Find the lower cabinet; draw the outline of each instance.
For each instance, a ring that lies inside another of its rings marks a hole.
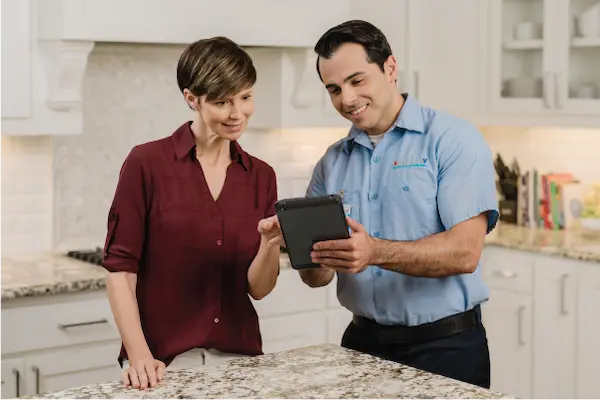
[[[483,307],[483,321],[486,328],[490,350],[491,368],[491,389],[522,398],[600,398],[600,383],[597,362],[600,357],[600,343],[597,339],[600,326],[600,264],[487,245],[482,256],[483,276],[490,289],[490,299]]]
[[[113,318],[105,291],[96,291],[44,296],[2,301],[2,398],[12,398],[56,391],[74,387],[109,381],[119,380],[121,375],[117,360],[121,343],[119,333]],[[259,301],[253,301],[259,316],[264,352],[269,353],[325,343],[339,343],[352,315],[337,302],[335,281],[323,288],[310,288],[302,282],[297,271],[285,267],[281,271],[276,287],[270,295]]]

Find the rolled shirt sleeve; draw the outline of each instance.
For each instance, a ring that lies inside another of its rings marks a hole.
[[[475,127],[466,124],[454,127],[442,134],[437,145],[438,167],[438,186],[437,199],[440,218],[446,230],[464,221],[487,211],[488,221],[487,234],[495,227],[499,216],[498,203],[492,154],[489,147],[482,136]]]
[[[111,272],[125,271],[134,273],[138,272],[143,251],[146,223],[147,208],[146,187],[149,183],[144,180],[144,170],[141,160],[136,154],[136,148],[134,148],[123,163],[115,193],[108,217],[108,227],[104,250],[103,267]]]

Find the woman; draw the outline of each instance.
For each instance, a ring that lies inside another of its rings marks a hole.
[[[279,246],[282,240],[276,217],[272,217],[277,196],[275,173],[266,163],[245,153],[237,142],[246,127],[253,110],[252,88],[256,80],[256,72],[249,54],[227,38],[218,37],[194,42],[182,54],[177,67],[178,84],[189,107],[194,110],[194,119],[182,125],[171,136],[134,147],[124,162],[109,215],[103,265],[108,270],[107,289],[111,307],[123,341],[119,362],[124,365],[123,384],[142,389],[153,386],[162,379],[166,366],[198,356],[193,361],[197,366],[207,354],[228,357],[263,354],[257,315],[248,295],[258,300],[270,293],[276,282],[279,269]]]

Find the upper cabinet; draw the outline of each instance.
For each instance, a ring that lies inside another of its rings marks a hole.
[[[489,34],[490,70],[491,85],[489,89],[491,113],[507,113],[531,116],[600,116],[600,2],[593,0],[492,0],[489,10],[490,30]]]
[[[362,19],[374,24],[386,35],[398,64],[398,83],[399,89],[417,98],[423,105],[449,112],[467,118],[485,113],[483,98],[485,98],[484,84],[485,66],[485,29],[486,3],[479,0],[379,0],[376,7],[364,0],[355,0],[351,2],[353,18]]]
[[[350,0],[305,0],[301,2],[274,0],[219,2],[208,0],[178,0],[176,8],[169,0],[127,0],[2,0],[2,135],[78,134],[82,132],[82,86],[89,56],[96,42],[166,44],[187,44],[203,38],[225,35],[246,48],[275,50],[270,61],[258,60],[264,66],[259,83],[274,78],[263,72],[270,69],[279,71],[278,77],[286,80],[275,84],[279,91],[264,95],[271,97],[268,104],[279,105],[285,115],[271,119],[262,116],[262,127],[277,127],[299,123],[305,116],[314,125],[343,123],[318,93],[325,91],[320,86],[317,90],[318,101],[307,105],[306,101],[315,97],[302,88],[313,87],[316,75],[313,56],[311,70],[307,70],[306,50],[312,48],[318,39],[327,29],[350,18]]]

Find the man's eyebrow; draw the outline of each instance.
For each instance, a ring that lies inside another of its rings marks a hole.
[[[344,79],[344,82],[346,82],[352,79],[357,76],[365,73],[366,72],[358,71],[360,72],[356,72],[350,75]],[[326,89],[333,88],[338,88],[339,86],[335,84],[327,84],[326,87]]]

